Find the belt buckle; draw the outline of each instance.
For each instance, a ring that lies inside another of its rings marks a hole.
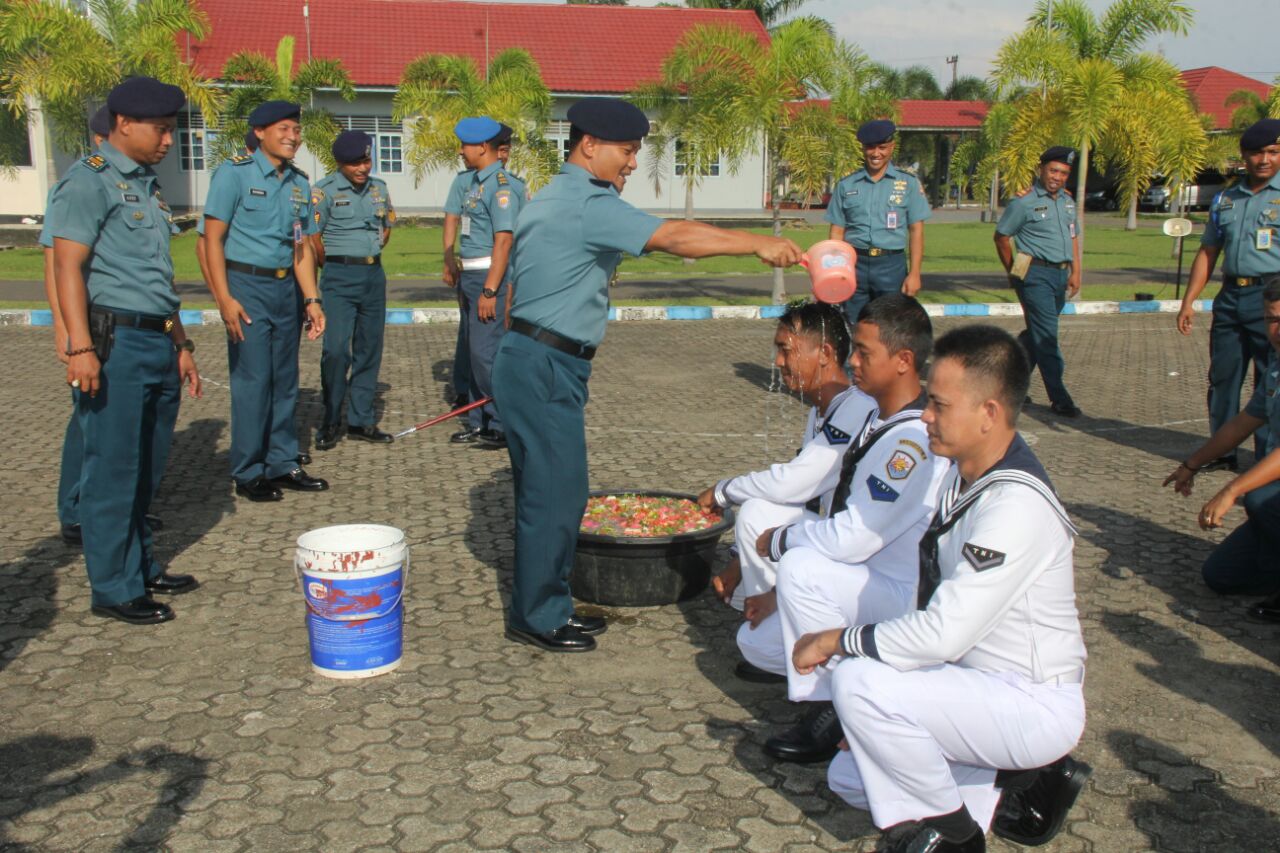
[[[287,272],[287,268],[279,268],[274,271],[274,277],[277,279],[282,279],[286,277]]]
[[[171,332],[175,324],[173,318],[169,317],[164,320],[163,330],[166,335]]]
[[[1237,287],[1246,287],[1251,286],[1252,282],[1251,278],[1245,277],[1237,277],[1235,281]]]
[[[882,250],[878,248],[870,248],[868,251],[868,255],[872,257],[876,257],[882,255]]]
[[[365,265],[373,265],[376,259],[372,256],[366,256],[365,261]]]

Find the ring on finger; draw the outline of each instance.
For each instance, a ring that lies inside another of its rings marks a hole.
[[[72,388],[79,388],[81,384],[80,379],[74,379],[69,383]]]

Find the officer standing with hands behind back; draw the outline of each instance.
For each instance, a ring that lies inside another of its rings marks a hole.
[[[870,300],[889,293],[899,293],[914,297],[921,288],[921,274],[924,246],[924,223],[931,215],[931,210],[917,177],[892,165],[896,128],[893,122],[884,119],[866,122],[856,132],[863,149],[865,167],[841,179],[832,195],[825,218],[830,224],[830,239],[846,241],[857,251],[857,291],[842,307],[851,326],[856,324],[862,307]]]
[[[59,307],[66,330],[67,380],[76,393],[76,410],[83,438],[84,455],[80,480],[79,517],[94,614],[134,624],[154,624],[174,618],[173,610],[151,598],[152,594],[183,594],[199,586],[192,576],[167,574],[155,561],[146,513],[157,476],[153,476],[154,448],[170,440],[183,379],[188,381],[191,397],[200,396],[200,381],[190,344],[180,323],[169,242],[176,229],[151,167],[162,161],[172,144],[177,113],[186,101],[181,89],[147,77],[134,77],[113,88],[106,102],[111,115],[110,133],[97,152],[77,162],[56,187],[48,210],[48,232],[52,238]]]
[[[307,176],[291,162],[301,144],[300,105],[284,101],[265,101],[247,119],[260,143],[254,154],[234,157],[220,165],[212,178],[204,212],[209,285],[227,330],[232,406],[231,468],[237,494],[256,502],[282,500],[282,488],[316,492],[328,489],[327,481],[309,476],[301,467],[294,418],[298,392],[299,296],[310,324],[308,339],[315,340],[324,333],[325,319],[315,281],[315,262],[309,235],[317,232]]]
[[[1280,272],[1280,119],[1262,119],[1244,131],[1239,144],[1247,177],[1214,198],[1199,250],[1193,262],[1176,324],[1183,335],[1191,334],[1195,302],[1206,285],[1220,256],[1223,262],[1224,282],[1212,306],[1208,403],[1211,433],[1215,433],[1238,414],[1241,390],[1248,364],[1252,361],[1256,386],[1272,352],[1263,318],[1263,286],[1266,279]],[[1268,426],[1263,424],[1254,437],[1255,459],[1263,458],[1268,441]],[[1234,447],[1223,458],[1211,461],[1208,466],[1238,469]]]
[[[579,101],[568,110],[571,153],[560,173],[523,208],[516,229],[513,280],[517,282],[509,333],[502,337],[493,369],[493,388],[506,430],[515,486],[515,572],[506,637],[553,652],[586,652],[595,648],[594,636],[607,629],[603,618],[574,613],[568,582],[580,523],[589,495],[584,412],[592,359],[605,332],[608,310],[608,281],[624,252],[636,256],[655,249],[684,257],[754,254],[773,267],[797,264],[803,251],[791,240],[721,229],[693,221],[659,219],[627,204],[618,194],[633,170],[650,122],[640,109],[622,100],[596,98]]]
[[[1068,298],[1074,297],[1080,288],[1080,250],[1076,230],[1076,205],[1065,188],[1077,153],[1068,147],[1054,146],[1041,155],[1039,174],[1032,188],[1009,202],[997,225],[994,236],[997,253],[1017,293],[1024,313],[1026,329],[1018,338],[1027,352],[1033,370],[1038,366],[1054,414],[1073,419],[1081,414],[1063,382],[1065,363],[1058,341],[1058,318]],[[1016,258],[1010,239],[1017,240]]]
[[[389,240],[395,214],[385,182],[370,176],[372,140],[367,133],[351,130],[339,133],[331,148],[339,169],[316,184],[311,193],[319,232],[311,237],[316,257],[323,259],[320,289],[328,309],[323,343],[322,370],[323,422],[314,442],[318,450],[329,450],[337,444],[350,371],[350,396],[347,407],[347,437],[375,443],[392,443],[392,435],[377,429],[373,402],[382,355],[386,315],[386,278],[380,254]]]

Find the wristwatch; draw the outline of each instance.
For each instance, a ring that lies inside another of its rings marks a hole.
[[[304,299],[304,307],[314,304],[317,305],[322,305],[322,299],[319,297],[310,297]]]
[[[174,345],[177,352],[185,351],[189,353],[194,353],[195,349],[195,344],[189,337],[181,342]]]
[[[482,296],[486,298],[496,298],[498,291],[487,288],[482,288]]]

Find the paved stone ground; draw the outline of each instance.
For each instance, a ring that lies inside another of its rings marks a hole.
[[[733,615],[707,595],[680,605],[617,612],[597,654],[548,656],[500,636],[512,552],[510,477],[505,454],[452,448],[441,426],[385,448],[347,442],[319,455],[311,471],[331,479],[333,491],[265,506],[234,501],[227,482],[228,402],[218,329],[194,331],[209,387],[204,400],[184,404],[169,471],[155,508],[167,521],[158,552],[176,570],[198,573],[204,588],[176,600],[177,621],[138,629],[91,617],[81,555],[59,543],[53,509],[57,455],[68,401],[45,329],[0,328],[0,408],[9,413],[0,459],[0,558],[0,848],[23,850],[252,850],[781,851],[870,849],[873,826],[825,789],[823,769],[771,764],[760,749],[769,730],[795,713],[775,690],[734,680]],[[1197,565],[1222,534],[1202,534],[1192,525],[1197,504],[1158,489],[1160,480],[1203,434],[1204,322],[1191,342],[1176,338],[1166,316],[1068,318],[1063,327],[1072,388],[1089,417],[1066,423],[1048,416],[1040,388],[1024,424],[1082,530],[1077,547],[1079,601],[1090,651],[1088,728],[1077,753],[1097,769],[1054,851],[1254,851],[1274,848],[1280,833],[1280,628],[1244,621],[1241,600],[1219,598],[1201,586]],[[769,322],[616,323],[596,364],[589,415],[592,484],[697,490],[719,477],[791,454],[802,426],[802,406],[768,391]],[[400,526],[412,544],[404,665],[392,674],[354,684],[313,675],[290,554],[295,536],[316,526],[363,519]],[[440,411],[452,326],[389,328],[382,424],[397,429]],[[319,348],[309,344],[303,353],[304,424],[316,425]],[[1199,484],[1206,495],[1227,475],[1218,472]]]

